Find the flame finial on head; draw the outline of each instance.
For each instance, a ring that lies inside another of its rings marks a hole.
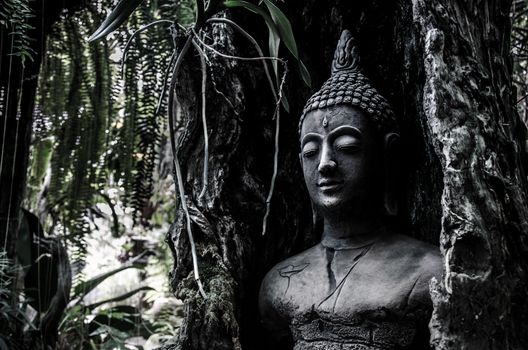
[[[397,130],[396,120],[393,111],[385,98],[378,93],[376,89],[372,87],[367,77],[362,74],[360,66],[359,50],[355,44],[355,40],[349,30],[344,30],[342,33],[337,45],[332,64],[332,71],[331,76],[323,85],[320,90],[310,97],[305,106],[299,124],[299,134],[301,131],[302,123],[307,114],[313,110],[322,109],[338,105],[350,105],[360,109],[370,117],[374,124],[381,130]]]
[[[358,49],[355,44],[355,40],[349,30],[344,30],[341,35],[336,48],[332,65],[332,75],[342,71],[350,71],[359,70],[360,59]]]

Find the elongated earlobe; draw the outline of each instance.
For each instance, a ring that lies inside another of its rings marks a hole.
[[[393,133],[388,133],[384,139],[384,161],[385,167],[384,172],[385,182],[384,203],[385,215],[394,216],[398,214],[398,204],[396,190],[398,174],[398,163],[397,159],[400,135]]]

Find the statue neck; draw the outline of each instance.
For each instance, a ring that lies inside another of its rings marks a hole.
[[[340,217],[324,216],[324,226],[321,244],[326,247],[338,250],[341,249],[349,249],[360,248],[374,242],[386,233],[386,230],[382,218],[368,218],[364,217],[360,218],[350,216],[346,218]]]

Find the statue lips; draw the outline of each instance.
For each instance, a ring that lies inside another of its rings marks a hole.
[[[344,182],[342,181],[330,179],[323,179],[317,183],[317,185],[321,190],[323,192],[332,192],[338,189]]]

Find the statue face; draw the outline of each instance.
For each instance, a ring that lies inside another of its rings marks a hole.
[[[300,156],[305,180],[311,199],[317,208],[323,211],[337,211],[347,215],[373,215],[379,211],[381,197],[380,193],[382,186],[381,168],[382,162],[381,143],[376,131],[362,111],[352,106],[342,105],[331,108],[315,110],[308,113],[303,123],[301,131],[301,152]]]

